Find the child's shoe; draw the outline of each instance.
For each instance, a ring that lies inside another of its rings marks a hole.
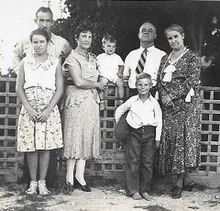
[[[124,103],[124,98],[120,97],[118,97],[117,99],[116,97],[116,102],[117,106],[119,106]]]
[[[123,99],[119,99],[118,101],[118,105],[119,107],[122,103],[123,105],[124,100]]]
[[[46,181],[44,180],[39,180],[38,182],[38,186],[39,194],[43,196],[45,196],[51,194],[51,192],[47,189],[46,185]]]
[[[32,181],[34,180],[30,181],[30,183],[29,187],[26,191],[26,194],[32,195],[37,194],[37,181]]]
[[[106,104],[104,100],[101,100],[100,103],[100,111],[102,111],[106,108]]]

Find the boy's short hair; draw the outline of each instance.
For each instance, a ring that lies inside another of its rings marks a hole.
[[[111,35],[105,35],[102,39],[102,45],[106,45],[104,44],[109,41],[110,43],[114,43],[117,44],[117,42],[115,38]]]
[[[137,75],[136,78],[136,84],[138,80],[143,79],[147,79],[152,83],[151,75],[147,73],[141,73]]]
[[[51,41],[50,40],[50,35],[47,30],[46,30],[42,28],[38,28],[40,29],[33,30],[30,35],[30,41],[32,42],[34,34],[35,35],[40,35],[46,38],[47,42]]]

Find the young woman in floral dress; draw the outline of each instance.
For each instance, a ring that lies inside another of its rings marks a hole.
[[[40,195],[47,195],[51,192],[47,189],[45,180],[47,172],[50,156],[50,150],[64,147],[63,146],[60,115],[57,104],[61,97],[63,92],[63,76],[60,64],[58,59],[48,54],[47,51],[48,44],[50,37],[47,31],[43,29],[38,29],[31,32],[30,39],[34,50],[33,54],[24,58],[20,64],[16,87],[16,91],[21,101],[22,105],[18,122],[17,139],[17,150],[20,152],[26,152],[27,156],[29,171],[31,179],[29,189],[25,192],[28,194],[37,194],[38,190]]]

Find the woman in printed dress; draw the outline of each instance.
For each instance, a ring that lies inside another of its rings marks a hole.
[[[172,173],[176,178],[175,183],[172,189],[172,198],[180,198],[183,190],[192,190],[193,186],[193,182],[189,175],[189,171],[194,168],[198,167],[200,154],[199,118],[199,96],[200,58],[193,52],[184,45],[184,38],[185,36],[183,28],[176,24],[174,24],[165,29],[165,35],[172,50],[170,54],[163,57],[160,67],[158,79],[158,86],[163,112],[163,127],[159,155],[158,169],[160,174]]]
[[[63,65],[67,79],[67,86],[63,100],[62,107],[62,114],[64,134],[64,158],[66,158],[67,167],[66,178],[66,184],[64,187],[64,192],[69,194],[72,192],[74,183],[74,170],[76,166],[76,170],[75,177],[83,191],[91,192],[91,190],[84,178],[84,172],[86,159],[99,157],[100,143],[100,128],[99,105],[100,102],[98,92],[97,90],[104,90],[105,86],[101,83],[97,81],[98,79],[97,61],[95,55],[89,52],[92,42],[92,33],[90,28],[84,24],[82,24],[75,30],[75,39],[77,43],[77,46],[66,59]]]
[[[60,114],[58,109],[57,104],[63,93],[63,76],[59,60],[47,53],[47,48],[50,37],[47,31],[43,29],[37,29],[31,33],[30,38],[34,51],[32,55],[28,56],[23,59],[19,68],[19,72],[16,85],[16,91],[21,101],[22,105],[18,122],[17,139],[17,150],[20,152],[27,152],[27,158],[30,176],[31,178],[30,185],[26,193],[29,194],[37,194],[37,189],[40,195],[47,195],[51,192],[47,189],[45,180],[47,172],[50,156],[50,150],[64,147],[63,146]],[[39,174],[38,171],[38,165],[39,167]]]

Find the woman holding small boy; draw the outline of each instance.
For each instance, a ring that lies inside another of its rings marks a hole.
[[[84,174],[86,159],[99,157],[100,143],[100,128],[99,105],[100,101],[98,91],[102,91],[106,88],[103,84],[97,81],[99,74],[97,66],[97,61],[95,55],[89,52],[92,42],[92,34],[91,27],[85,24],[80,24],[75,31],[75,39],[77,43],[77,46],[66,59],[63,65],[67,73],[67,87],[64,96],[62,105],[64,141],[64,158],[66,158],[67,167],[66,178],[66,184],[64,188],[64,192],[69,194],[73,191],[74,177],[79,184],[81,189],[87,192],[91,191],[84,178]],[[74,170],[76,167],[76,172],[74,175]]]

